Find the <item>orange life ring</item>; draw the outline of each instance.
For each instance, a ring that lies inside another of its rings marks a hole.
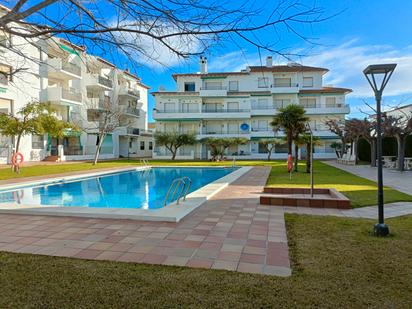
[[[23,153],[17,152],[12,156],[11,161],[12,165],[14,166],[18,166],[24,162],[24,158],[22,154]]]

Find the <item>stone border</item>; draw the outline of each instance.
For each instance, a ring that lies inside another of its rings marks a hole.
[[[351,203],[348,198],[333,188],[314,188],[314,194],[322,194],[331,196],[329,197],[325,197],[295,196],[285,196],[288,194],[303,194],[307,195],[311,193],[309,188],[287,188],[265,187],[263,192],[269,195],[260,195],[260,204],[264,205],[279,206],[296,206],[300,207],[323,208],[352,209]]]
[[[239,178],[252,169],[252,167],[242,167],[229,174],[206,185],[187,195],[186,201],[181,201],[179,205],[172,203],[162,208],[153,210],[145,209],[115,208],[108,208],[78,207],[72,206],[68,207],[53,205],[26,205],[11,203],[0,204],[0,213],[16,214],[35,215],[69,216],[93,218],[127,219],[149,221],[155,221],[178,222],[197,208],[218,192]],[[0,190],[5,191],[32,186],[38,186],[60,182],[75,181],[91,177],[129,171],[150,169],[152,167],[138,167],[132,168],[117,169],[103,172],[88,173],[80,175],[63,177],[58,177],[46,180],[26,182],[13,185],[0,186]],[[226,168],[228,167],[192,166],[177,166],[176,168]],[[173,168],[173,166],[155,166],[160,168],[164,167]]]

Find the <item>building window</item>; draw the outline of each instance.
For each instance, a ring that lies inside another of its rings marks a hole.
[[[336,97],[326,97],[326,107],[335,107],[336,105]]]
[[[149,141],[149,150],[153,150],[153,142],[151,141]]]
[[[142,141],[140,143],[140,150],[145,150],[145,143],[146,142]]]
[[[239,89],[238,81],[229,81],[229,91],[238,91]]]
[[[12,67],[7,65],[1,64],[0,65],[0,84],[7,85],[9,81],[12,81]]]
[[[204,84],[204,90],[220,90],[224,89],[224,88],[221,81],[205,81]]]
[[[281,108],[285,107],[290,104],[290,99],[274,99],[274,107],[277,108]]]
[[[274,78],[274,87],[291,87],[291,78]]]
[[[301,98],[299,102],[300,102],[300,105],[306,108],[315,108],[316,106],[316,98]]]
[[[133,141],[131,138],[129,141],[129,149],[133,148]]]
[[[268,86],[268,78],[266,77],[259,77],[258,80],[258,88],[267,88]]]
[[[313,77],[303,77],[303,87],[313,87]]]
[[[44,136],[42,135],[32,135],[32,149],[43,149],[44,147]]]
[[[193,82],[185,82],[184,85],[184,91],[187,92],[194,92],[195,90],[195,83]]]

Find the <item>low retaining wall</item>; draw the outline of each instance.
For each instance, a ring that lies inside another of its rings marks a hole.
[[[314,189],[314,195],[328,195],[328,197],[322,196],[316,196],[312,197],[308,196],[298,196],[301,195],[306,195],[310,194],[310,188],[279,188],[265,187],[263,193],[260,197],[260,204],[264,205],[279,206],[293,206],[300,207],[323,208],[351,209],[351,203],[349,199],[335,189],[329,188],[318,188]]]

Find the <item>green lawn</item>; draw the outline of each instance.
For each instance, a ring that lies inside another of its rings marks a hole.
[[[361,207],[365,206],[376,205],[376,192],[377,188],[375,182],[359,177],[327,165],[319,161],[315,161],[314,167],[315,187],[319,187],[334,188],[341,192],[351,199],[353,207]],[[8,168],[4,169],[0,169],[0,180],[35,176],[52,175],[69,172],[105,168],[140,165],[139,160],[114,160],[112,161],[103,161],[94,166],[90,163],[80,163],[30,166],[22,168],[20,174],[16,174]],[[289,179],[289,175],[286,171],[286,163],[284,160],[280,161],[251,161],[237,161],[236,164],[242,166],[260,166],[264,165],[272,166],[272,170],[267,183],[269,186],[292,187],[300,187],[309,186],[309,174],[304,172],[305,168],[303,161],[298,165],[301,172],[293,174],[292,180]],[[200,166],[204,165],[215,166],[228,166],[232,165],[232,161],[219,162],[197,161],[187,161],[151,160],[150,165],[195,166]],[[412,196],[403,193],[390,188],[385,188],[385,202],[412,201]]]
[[[376,238],[369,235],[374,221],[343,218],[287,215],[286,219],[293,270],[292,277],[285,278],[221,271],[147,265],[139,264],[81,260],[0,252],[0,308],[182,308],[373,308],[412,308],[412,241],[412,216],[386,220],[394,234],[388,238]]]
[[[375,182],[357,176],[325,164],[319,161],[314,161],[314,179],[315,187],[320,188],[334,188],[342,193],[350,199],[353,207],[360,207],[376,205],[377,201],[377,186]],[[292,180],[289,179],[289,174],[285,172],[285,162],[277,161],[272,166],[272,170],[267,183],[269,186],[280,187],[309,187],[310,181],[310,175],[305,172],[305,167],[304,163],[299,163],[299,168],[300,172],[292,174]],[[404,201],[412,201],[412,196],[398,191],[388,187],[384,187],[384,197],[385,203]]]

